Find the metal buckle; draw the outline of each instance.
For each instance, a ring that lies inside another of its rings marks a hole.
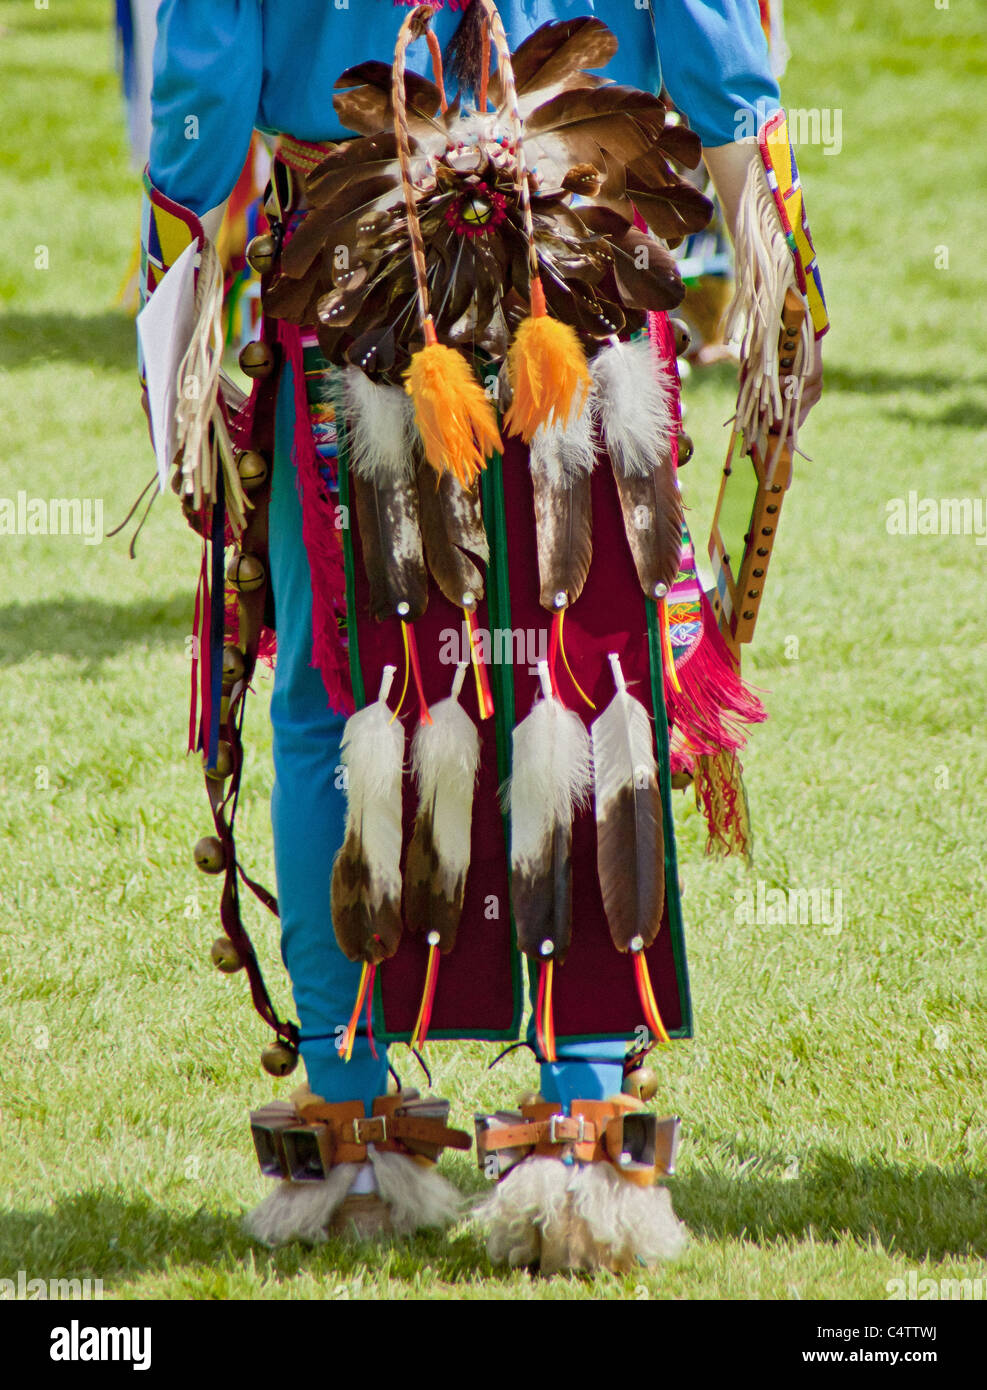
[[[377,1143],[387,1142],[388,1136],[387,1116],[371,1116],[352,1120],[353,1141],[360,1144]],[[372,1127],[379,1127],[379,1132]]]
[[[584,1141],[585,1133],[585,1117],[581,1115],[577,1117],[566,1116],[557,1114],[551,1116],[549,1122],[549,1142],[553,1144],[580,1143]],[[578,1120],[578,1136],[575,1140],[560,1138],[557,1133],[557,1122],[564,1122],[574,1118]]]

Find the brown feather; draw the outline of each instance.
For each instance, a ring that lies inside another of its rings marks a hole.
[[[423,614],[427,605],[427,583],[419,521],[418,493],[413,477],[396,481],[371,482],[351,473],[350,484],[355,502],[364,562],[370,587],[370,612],[375,619],[382,620],[396,615],[398,603],[409,603],[409,612],[403,617],[412,622]]]
[[[690,169],[696,169],[701,161],[702,147],[700,137],[685,125],[667,123],[663,130],[660,147],[665,156]]]
[[[653,232],[664,239],[692,234],[707,226],[712,214],[712,203],[699,191],[687,185],[649,189],[634,180],[628,171],[627,188],[628,197]]]
[[[426,935],[434,930],[439,934],[439,949],[444,955],[453,948],[461,918],[465,894],[466,876],[462,875],[456,880],[451,897],[438,886],[441,876],[441,861],[434,844],[431,808],[420,807],[417,815],[412,839],[409,846],[404,877],[404,917],[409,930]]]
[[[381,162],[397,160],[397,139],[392,129],[382,128],[369,137],[349,140],[336,145],[305,179],[306,196],[311,207],[324,207],[328,201],[323,195],[324,188],[331,187],[336,179],[351,170],[359,174],[363,169]]]
[[[485,534],[479,514],[479,483],[471,490],[464,489],[450,472],[436,477],[435,470],[425,461],[421,461],[417,470],[421,531],[428,568],[445,597],[458,607],[463,607],[463,597],[468,591],[478,603],[484,594],[484,578],[467,551],[472,550],[486,561],[488,557]]]
[[[618,688],[612,700],[594,721],[591,730],[595,783],[595,807],[598,875],[606,915],[612,938],[620,951],[650,946],[661,928],[665,889],[663,810],[654,751],[653,723],[647,709],[627,688],[616,654],[610,655]]]
[[[556,594],[566,593],[570,605],[578,599],[587,578],[592,556],[591,480],[589,473],[578,473],[572,478],[551,476],[548,468],[532,462],[531,473],[533,486],[540,588],[539,601],[542,607],[553,613],[558,611],[555,601]]]
[[[511,898],[519,951],[534,959],[544,959],[541,950],[543,942],[550,941],[553,946],[552,958],[559,964],[563,962],[571,942],[572,918],[571,825],[556,824],[543,861],[531,872],[513,872],[511,880]]]
[[[387,210],[385,206],[397,198],[393,179],[385,177],[353,182],[344,189],[338,204],[330,209],[312,209],[305,217],[285,247],[279,265],[283,275],[298,279],[309,274],[323,275],[323,261],[327,259],[330,271],[336,262],[339,246],[345,246],[351,256],[360,235],[361,219]]]
[[[632,225],[609,206],[596,206],[579,208],[580,217],[585,226],[599,238],[606,238],[613,249],[612,273],[615,278],[609,289],[629,308],[663,310],[674,308],[682,301],[685,291],[675,260],[661,243]]]
[[[624,476],[622,470],[613,466],[627,539],[642,590],[648,598],[656,598],[656,587],[662,585],[669,591],[678,572],[681,550],[683,516],[682,499],[670,461],[665,456],[647,476]]]
[[[532,112],[525,123],[525,131],[528,138],[551,132],[568,132],[580,129],[594,133],[602,145],[612,153],[619,153],[617,146],[605,137],[609,129],[622,130],[631,125],[639,132],[639,157],[654,148],[660,137],[665,122],[665,108],[660,98],[632,87],[615,84],[599,87],[581,87],[562,92],[543,103]]]
[[[652,237],[632,226],[616,248],[613,269],[621,302],[628,307],[645,310],[667,311],[681,303],[685,293],[685,287],[679,274],[675,260],[667,249]]]
[[[617,52],[617,39],[602,21],[594,17],[580,17],[563,21],[545,23],[525,40],[511,56],[519,98],[554,87],[561,89],[569,82],[583,87],[589,75],[581,70],[603,68]],[[503,100],[499,75],[496,71],[490,79],[489,95],[497,105]]]
[[[609,807],[605,818],[597,821],[597,848],[598,870],[605,911],[615,945],[622,951],[628,950],[633,939],[640,936],[646,947],[653,942],[660,928],[664,901],[664,839],[660,798],[656,779],[651,776],[644,786],[624,786]]]
[[[394,114],[391,98],[391,65],[372,59],[349,69],[336,81],[333,105],[341,124],[361,135],[373,135],[380,131],[393,128]],[[439,91],[435,84],[416,73],[405,70],[406,124],[412,136],[428,133],[438,128]]]
[[[333,865],[330,902],[334,933],[339,947],[350,961],[380,961],[393,955],[397,949],[402,931],[400,905],[387,896],[373,912],[369,905],[370,886],[368,869],[359,836],[354,830],[347,835]]]

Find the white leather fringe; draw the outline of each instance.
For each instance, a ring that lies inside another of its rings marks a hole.
[[[738,397],[736,427],[753,440],[761,430],[779,429],[782,439],[788,436],[793,453],[797,444],[798,419],[803,380],[811,365],[812,319],[806,314],[790,371],[794,387],[783,391],[779,369],[778,348],[781,317],[787,290],[799,293],[793,257],[760,159],[750,164],[737,217],[735,244],[735,293],[726,313],[726,337],[741,336],[741,387]],[[775,458],[768,459],[768,477],[773,473]]]

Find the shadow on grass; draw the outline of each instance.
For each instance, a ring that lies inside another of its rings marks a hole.
[[[353,1243],[335,1239],[315,1248],[295,1243],[272,1252],[244,1236],[239,1218],[201,1210],[188,1214],[174,1214],[151,1201],[105,1192],[87,1192],[59,1200],[51,1209],[0,1212],[0,1270],[25,1270],[26,1278],[98,1278],[115,1285],[155,1271],[192,1275],[203,1267],[236,1275],[237,1265],[251,1266],[261,1280],[283,1280],[301,1274],[316,1278],[323,1273],[331,1286],[356,1277],[363,1271],[385,1270],[389,1278],[414,1282],[427,1270],[430,1277],[445,1283],[460,1283],[493,1273],[479,1236],[458,1233],[450,1238],[434,1232],[378,1245]]]
[[[61,362],[132,371],[136,383],[137,361],[135,320],[122,310],[113,310],[90,315],[79,315],[42,311],[34,313],[12,312],[4,315],[2,329],[4,366],[9,371],[39,361],[47,364]],[[135,402],[139,394],[135,385]]]
[[[332,1288],[365,1272],[415,1284],[424,1274],[444,1284],[463,1284],[494,1275],[479,1233],[460,1227],[449,1237],[436,1232],[381,1245],[358,1245],[336,1240],[314,1249],[295,1244],[271,1252],[251,1242],[241,1231],[239,1217],[205,1210],[179,1215],[150,1201],[102,1191],[62,1198],[51,1208],[0,1213],[0,1269],[24,1269],[29,1278],[98,1278],[117,1284],[154,1271],[193,1278],[204,1269],[236,1279],[241,1265],[263,1282],[324,1275]],[[745,1240],[762,1247],[784,1240],[830,1242],[847,1237],[914,1260],[987,1255],[987,1238],[982,1219],[983,1179],[973,1174],[927,1166],[917,1170],[870,1162],[854,1163],[826,1151],[815,1155],[810,1172],[791,1180],[695,1173],[676,1178],[672,1185],[675,1208],[694,1236],[708,1240]]]
[[[931,371],[923,372],[910,372],[867,367],[858,370],[847,366],[824,364],[824,389],[870,395],[891,394],[902,391],[952,390],[961,387],[987,387],[987,376],[967,376],[959,372],[951,374]]]
[[[0,625],[4,634],[0,643],[0,668],[14,666],[35,655],[61,655],[89,663],[89,670],[98,669],[102,662],[118,656],[123,649],[136,645],[171,645],[179,648],[192,621],[191,595],[175,595],[161,598],[147,598],[131,602],[115,602],[94,598],[63,597],[0,606]]]
[[[695,1235],[711,1239],[746,1239],[759,1245],[812,1235],[815,1240],[830,1241],[846,1235],[863,1243],[879,1243],[884,1250],[917,1259],[938,1259],[948,1254],[987,1256],[987,1231],[983,1219],[984,1176],[930,1165],[917,1169],[876,1162],[853,1162],[831,1151],[818,1151],[797,1177],[734,1177],[720,1173],[689,1173],[675,1178],[671,1186],[676,1212]]]
[[[982,401],[975,401],[967,398],[942,409],[938,412],[922,413],[902,408],[895,408],[885,412],[890,418],[922,427],[934,428],[945,427],[963,428],[977,430],[987,427],[987,405]]]

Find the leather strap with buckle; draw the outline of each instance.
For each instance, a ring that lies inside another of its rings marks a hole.
[[[608,1162],[627,1180],[645,1187],[673,1171],[679,1123],[677,1116],[661,1120],[645,1110],[641,1102],[623,1094],[608,1101],[573,1101],[569,1117],[563,1114],[560,1105],[541,1102],[523,1106],[520,1112],[506,1112],[476,1117],[477,1158],[480,1167],[488,1177],[501,1178],[526,1157],[541,1156],[580,1162]]]
[[[583,1117],[566,1117],[560,1111],[543,1120],[530,1120],[483,1131],[482,1138],[482,1151],[486,1152],[523,1147],[531,1149],[538,1147],[567,1147],[573,1144],[595,1143],[597,1137],[597,1125]]]
[[[355,1101],[330,1103],[310,1093],[297,1093],[292,1104],[277,1102],[251,1114],[251,1127],[262,1171],[268,1175],[296,1179],[319,1179],[337,1164],[366,1162],[369,1148],[437,1161],[443,1149],[469,1150],[472,1141],[467,1132],[446,1125],[450,1102],[406,1092],[401,1095],[376,1098],[371,1116],[365,1116],[363,1102]]]

